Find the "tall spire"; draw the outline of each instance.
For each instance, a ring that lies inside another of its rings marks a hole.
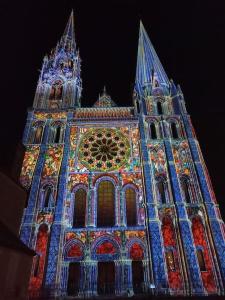
[[[152,44],[144,27],[141,21],[140,22],[139,38],[138,51],[137,61],[136,76],[135,84],[137,89],[142,88],[145,86],[152,85],[156,83],[162,86],[169,86],[169,80],[157,55]]]
[[[62,45],[64,48],[70,46],[71,44],[71,48],[75,49],[76,47],[75,38],[74,21],[74,17],[73,10],[72,10],[68,21],[62,37],[61,40]]]

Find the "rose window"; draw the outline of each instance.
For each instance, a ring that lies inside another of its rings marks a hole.
[[[127,162],[130,152],[129,142],[127,138],[121,131],[114,129],[89,129],[84,135],[80,143],[79,156],[81,163],[91,170],[106,170],[108,171],[118,169]]]

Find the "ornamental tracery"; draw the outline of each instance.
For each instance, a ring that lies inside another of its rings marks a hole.
[[[122,132],[116,129],[108,128],[101,129],[91,129],[86,132],[80,142],[79,154],[78,154],[80,162],[90,170],[109,171],[118,169],[127,163],[128,159],[130,155],[130,147],[128,139]]]

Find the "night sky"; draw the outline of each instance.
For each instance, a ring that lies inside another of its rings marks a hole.
[[[103,1],[87,1],[83,0],[65,1],[18,1],[0,0],[0,31],[1,45],[0,49],[1,61],[1,98],[1,144],[0,167],[6,170],[10,168],[17,145],[21,138],[26,119],[26,109],[32,106],[36,86],[44,55],[50,52],[62,35],[72,8],[74,9],[76,42],[79,48],[82,61],[82,78],[83,82],[82,105],[87,106],[92,105],[105,84],[109,94],[118,105],[124,106],[133,104],[131,98],[135,76],[139,23],[141,18],[159,57],[169,77],[181,85],[185,98],[188,111],[191,115],[193,122],[222,212],[225,220],[225,145],[224,140],[225,132],[225,1],[158,1],[125,0]]]

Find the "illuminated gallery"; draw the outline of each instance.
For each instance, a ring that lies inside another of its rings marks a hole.
[[[38,254],[34,257],[29,286],[30,295],[36,296],[48,293],[55,296],[98,297],[108,294],[118,296],[129,296],[143,293],[177,295],[191,295],[224,294],[225,268],[225,230],[206,167],[190,117],[186,111],[184,97],[179,86],[167,77],[142,23],[140,25],[135,83],[131,107],[117,106],[105,89],[92,107],[82,107],[80,100],[82,91],[81,62],[75,41],[73,13],[72,12],[62,38],[50,55],[44,58],[32,109],[29,110],[23,140],[26,150],[20,179],[21,183],[29,192],[28,204],[24,211],[20,234],[24,243],[34,250]]]

